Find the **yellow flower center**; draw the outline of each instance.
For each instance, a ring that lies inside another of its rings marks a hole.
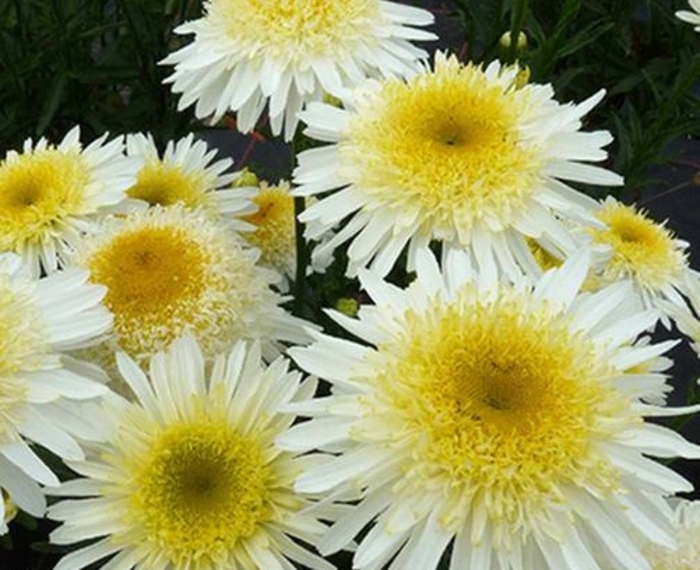
[[[434,231],[451,237],[456,231],[467,232],[480,220],[499,227],[507,226],[521,210],[536,190],[542,165],[534,150],[521,143],[519,121],[528,103],[528,92],[522,89],[506,88],[490,79],[478,68],[471,65],[463,66],[454,58],[443,62],[437,60],[435,72],[419,74],[405,83],[397,80],[388,82],[377,92],[361,100],[347,132],[347,140],[340,143],[339,148],[352,181],[382,206],[403,211],[420,211],[424,231]]]
[[[245,239],[252,245],[260,249],[262,254],[261,259],[262,264],[281,268],[290,265],[287,261],[295,259],[295,253],[294,198],[290,195],[288,185],[282,186],[261,187],[260,192],[252,199],[258,209],[255,213],[244,217],[244,220],[255,226],[255,230],[244,235]]]
[[[16,161],[4,161],[0,166],[0,251],[17,251],[27,244],[39,244],[59,234],[62,229],[61,222],[73,215],[81,214],[84,207],[84,189],[89,180],[89,172],[78,152],[66,152],[55,149],[45,149],[19,156]]]
[[[256,272],[256,266],[227,228],[211,221],[198,210],[187,210],[178,205],[166,208],[157,207],[125,218],[112,220],[113,224],[83,243],[79,263],[90,270],[92,281],[107,286],[104,303],[114,314],[115,338],[120,348],[139,360],[163,349],[187,330],[195,334],[205,353],[210,356],[225,349],[235,340],[246,337],[248,327],[256,324],[258,306],[268,286]]]
[[[406,338],[379,348],[380,353],[392,355],[386,371],[379,376],[380,401],[366,404],[382,414],[398,414],[404,437],[412,439],[414,461],[405,480],[399,486],[420,494],[422,489],[442,485],[453,500],[440,521],[453,531],[464,524],[469,501],[481,501],[495,529],[495,542],[518,540],[518,532],[526,533],[551,503],[561,503],[560,486],[584,481],[588,488],[604,494],[618,487],[617,471],[596,451],[596,443],[616,431],[616,418],[630,419],[629,403],[605,383],[612,371],[596,358],[593,342],[570,330],[567,318],[551,310],[547,304],[506,292],[491,302],[480,301],[478,293],[468,287],[454,304],[435,302],[422,314],[408,312]]]
[[[674,242],[673,235],[666,228],[650,219],[630,206],[613,202],[605,204],[597,217],[609,227],[605,229],[591,231],[595,242],[608,245],[612,248],[612,256],[604,273],[612,280],[633,276],[644,288],[659,289],[679,278],[687,264],[686,256]]]
[[[108,290],[104,301],[115,317],[114,325],[124,349],[138,351],[139,346],[131,346],[129,341],[138,333],[133,329],[148,322],[153,327],[177,320],[192,322],[197,309],[197,301],[206,285],[205,280],[206,256],[198,244],[176,228],[166,227],[146,227],[117,236],[109,245],[93,257],[89,265],[93,281],[105,285]]]
[[[182,421],[169,426],[153,440],[146,454],[134,468],[135,491],[131,499],[132,513],[139,519],[149,540],[159,545],[176,567],[189,567],[191,561],[214,560],[233,548],[240,540],[251,536],[260,525],[272,517],[270,485],[272,478],[258,441],[240,436],[227,422],[203,419],[195,421]]]
[[[274,0],[211,0],[208,9],[208,17],[221,25],[226,34],[233,40],[248,46],[254,51],[265,50],[265,56],[280,61],[289,61],[306,64],[310,56],[325,56],[335,54],[344,46],[353,46],[360,38],[367,43],[371,24],[379,19],[379,3],[375,0]]]
[[[203,185],[203,177],[201,173],[186,173],[181,166],[166,165],[158,161],[153,161],[145,165],[139,172],[136,184],[128,190],[128,195],[133,198],[144,200],[151,205],[170,206],[180,202],[190,208],[195,208],[203,205],[207,202]]]
[[[41,369],[46,363],[47,340],[41,324],[42,319],[33,303],[27,298],[11,288],[7,276],[0,276],[0,443],[8,443],[14,436],[15,430],[14,426],[18,425],[22,415],[21,407],[27,401],[28,389],[27,381],[21,371]]]

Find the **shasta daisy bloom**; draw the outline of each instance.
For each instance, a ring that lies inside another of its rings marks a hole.
[[[676,11],[675,13],[676,17],[683,21],[695,25],[694,30],[700,33],[700,0],[688,0],[689,6],[693,11],[684,10]]]
[[[242,187],[227,188],[238,177],[238,173],[229,172],[233,160],[227,158],[215,161],[217,150],[208,148],[204,141],[195,140],[192,133],[177,141],[169,141],[161,156],[151,135],[139,133],[126,136],[126,150],[128,155],[138,158],[143,164],[137,174],[136,183],[128,189],[128,196],[147,202],[151,206],[159,205],[165,207],[180,203],[191,209],[201,208],[214,218],[223,217],[231,222],[238,229],[249,227],[245,224],[241,223],[238,218],[253,211],[254,207],[250,200],[254,193],[254,189]]]
[[[258,192],[252,200],[257,209],[254,213],[247,216],[243,219],[254,226],[254,230],[242,236],[250,245],[259,249],[261,253],[259,263],[280,273],[285,279],[294,278],[296,270],[296,253],[295,212],[294,199],[290,192],[290,186],[288,182],[282,181],[275,185],[270,185],[264,181],[259,184]]]
[[[165,208],[158,206],[124,216],[106,219],[78,243],[74,263],[90,271],[92,281],[106,286],[105,305],[114,313],[114,335],[107,348],[123,350],[139,361],[161,350],[187,331],[191,331],[209,357],[226,350],[238,339],[261,339],[267,356],[273,354],[276,341],[302,342],[308,338],[301,328],[307,323],[288,314],[278,305],[284,300],[269,288],[277,275],[256,265],[258,252],[243,246],[236,233],[227,226],[209,219],[201,210],[189,210],[178,204]]]
[[[288,363],[282,358],[264,368],[258,345],[236,344],[228,357],[218,357],[209,376],[205,376],[205,360],[192,336],[176,341],[167,353],[159,353],[151,360],[149,377],[122,352],[117,357],[120,372],[136,398],[131,403],[116,396],[106,401],[103,410],[90,419],[104,428],[103,442],[87,445],[89,460],[68,463],[82,477],[65,483],[50,493],[78,498],[60,501],[49,508],[49,516],[64,523],[49,536],[53,543],[66,545],[97,539],[60,559],[55,570],[78,570],[113,555],[102,567],[111,569],[192,570],[292,569],[292,559],[312,569],[330,570],[334,567],[298,545],[291,537],[312,544],[326,527],[303,510],[311,504],[308,497],[293,491],[294,478],[310,459],[296,457],[275,445],[275,437],[285,432],[296,417],[279,409],[297,397],[309,397],[315,389],[314,381],[300,382],[300,374],[288,372]]]
[[[687,294],[690,281],[694,279],[695,272],[689,268],[687,249],[690,244],[677,238],[663,224],[655,222],[641,210],[608,197],[594,214],[604,227],[589,229],[598,256],[594,263],[593,272],[599,283],[608,284],[624,279],[631,279],[636,291],[645,305],[661,307],[660,300],[667,300],[685,310],[686,304],[681,294]]]
[[[31,277],[25,265],[13,254],[4,254],[0,259],[0,487],[9,500],[0,501],[0,534],[7,531],[6,520],[13,505],[35,516],[43,516],[45,501],[38,485],[58,485],[59,479],[32,449],[31,442],[37,443],[62,458],[79,459],[83,455],[73,436],[88,434],[92,428],[78,417],[80,405],[106,392],[104,373],[89,365],[62,356],[60,352],[88,346],[111,327],[111,316],[101,302],[105,292],[104,287],[89,284],[87,272],[75,269],[57,272],[38,280]]]
[[[526,281],[515,286],[497,281],[492,271],[471,273],[467,254],[454,251],[447,254],[443,273],[429,254],[417,256],[417,279],[406,291],[381,280],[376,273],[361,271],[360,282],[377,305],[362,307],[355,319],[331,311],[335,321],[370,346],[318,333],[312,346],[291,348],[290,354],[304,370],[327,380],[334,386],[330,397],[292,404],[289,410],[313,418],[294,427],[278,442],[291,451],[330,450],[336,453],[323,464],[309,468],[296,482],[299,491],[327,493],[354,506],[337,519],[318,547],[325,554],[348,546],[364,528],[353,560],[356,569],[433,569],[449,549],[449,568],[508,570],[515,568],[560,569],[569,568],[642,570],[651,568],[640,550],[644,541],[673,546],[672,514],[663,497],[693,488],[690,483],[650,457],[700,456],[700,449],[669,429],[645,421],[645,417],[697,411],[698,407],[676,409],[658,408],[643,401],[658,398],[658,381],[639,372],[674,343],[635,343],[636,337],[658,319],[655,311],[638,309],[636,303],[627,304],[631,286],[624,283],[590,294],[578,294],[588,270],[586,255],[578,254],[531,286]]]
[[[680,499],[676,501],[674,512],[674,526],[677,543],[675,547],[671,548],[650,544],[645,551],[653,570],[696,570],[700,565],[700,502]]]
[[[42,270],[48,274],[62,265],[65,252],[93,219],[126,199],[125,191],[133,183],[137,165],[123,154],[123,138],[119,137],[107,142],[107,133],[85,147],[80,144],[80,128],[74,127],[58,145],[51,145],[42,137],[35,145],[30,138],[25,142],[21,152],[9,151],[0,165],[0,252],[16,252],[30,265],[34,276],[38,277]]]
[[[532,263],[523,236],[537,239],[546,233],[566,250],[573,247],[563,219],[588,220],[595,202],[561,181],[571,181],[602,185],[619,185],[622,179],[611,171],[579,161],[602,161],[607,155],[601,148],[612,140],[608,131],[579,132],[582,117],[602,99],[602,91],[579,104],[558,104],[549,85],[528,84],[517,87],[517,69],[494,62],[485,68],[461,64],[456,57],[437,53],[433,70],[426,69],[407,80],[370,81],[345,99],[345,109],[315,102],[299,115],[307,125],[306,135],[333,144],[301,152],[294,178],[296,195],[306,196],[335,191],[304,211],[299,219],[307,224],[306,237],[314,238],[349,217],[343,228],[318,253],[350,240],[348,273],[353,276],[360,267],[370,266],[383,275],[388,273],[407,244],[411,268],[417,251],[426,248],[431,240],[441,240],[447,247],[468,248],[479,259],[496,256],[503,266],[512,266],[514,261]]]
[[[408,40],[433,40],[434,34],[415,28],[433,23],[433,14],[423,9],[377,0],[237,0],[209,0],[204,4],[205,16],[175,29],[178,34],[195,34],[194,41],[165,58],[161,63],[175,66],[174,73],[165,81],[171,83],[174,92],[183,94],[178,106],[181,110],[195,104],[195,114],[200,118],[212,116],[215,122],[229,110],[237,112],[237,127],[244,132],[252,130],[267,105],[272,131],[276,135],[283,131],[286,139],[291,140],[298,122],[297,113],[307,101],[322,99],[324,92],[336,95],[344,88],[356,85],[369,76],[402,75],[415,68],[418,60],[426,56],[425,52],[412,45]]]

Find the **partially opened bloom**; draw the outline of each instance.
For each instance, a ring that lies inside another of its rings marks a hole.
[[[593,265],[593,275],[600,284],[607,285],[628,278],[634,285],[635,291],[646,306],[663,307],[659,301],[669,301],[681,309],[687,308],[682,294],[687,295],[692,281],[697,279],[696,272],[689,268],[687,248],[689,244],[676,238],[664,223],[656,223],[641,210],[608,197],[596,211],[595,216],[602,223],[602,227],[589,229],[597,255]]]
[[[283,299],[269,288],[277,274],[256,265],[257,251],[244,246],[237,234],[224,224],[213,221],[200,210],[189,210],[180,204],[164,208],[159,206],[125,216],[106,219],[78,243],[74,260],[77,265],[89,269],[92,281],[107,286],[105,303],[114,314],[114,335],[107,345],[110,350],[123,350],[139,361],[166,348],[171,342],[188,331],[195,336],[208,358],[227,349],[238,339],[260,339],[267,356],[273,354],[276,341],[301,341],[307,338],[302,329],[304,322],[291,316],[279,305]]]
[[[0,488],[10,499],[0,501],[0,534],[6,531],[6,509],[15,506],[35,516],[42,516],[46,503],[38,485],[58,485],[58,478],[29,445],[34,441],[62,458],[79,459],[83,455],[73,436],[89,434],[92,426],[80,419],[78,405],[106,393],[104,373],[93,367],[62,356],[62,351],[84,347],[94,342],[111,327],[111,315],[100,302],[105,293],[104,287],[89,284],[87,272],[75,269],[58,272],[38,280],[31,278],[18,257],[8,254],[0,256]]]
[[[200,208],[212,217],[225,219],[238,228],[249,227],[239,221],[240,216],[251,213],[255,208],[249,200],[255,191],[251,188],[240,187],[226,188],[238,177],[238,173],[229,172],[233,160],[226,158],[214,161],[217,154],[217,149],[209,149],[204,141],[194,139],[192,133],[176,141],[169,141],[161,156],[151,135],[137,133],[126,136],[126,150],[128,155],[137,158],[142,164],[137,174],[136,183],[128,189],[128,196],[144,201],[151,206],[159,205],[164,207],[180,204],[191,209]]]
[[[644,542],[673,546],[672,513],[663,497],[693,488],[690,483],[650,457],[700,456],[700,449],[669,429],[645,421],[645,417],[695,411],[698,407],[675,410],[648,405],[644,400],[657,399],[661,388],[651,363],[674,343],[636,343],[637,336],[656,321],[658,314],[628,302],[630,284],[619,284],[592,294],[578,293],[589,268],[585,254],[578,254],[531,285],[529,280],[514,285],[498,280],[494,271],[470,272],[467,254],[451,252],[441,273],[433,257],[418,255],[416,281],[405,291],[381,280],[377,274],[363,270],[360,282],[377,305],[361,307],[356,320],[332,311],[332,318],[367,345],[320,334],[311,346],[294,348],[289,353],[302,368],[329,381],[333,386],[330,397],[294,404],[291,409],[313,419],[295,426],[279,443],[294,451],[331,450],[336,455],[299,476],[298,490],[328,493],[353,505],[335,523],[319,545],[322,553],[332,552],[359,540],[353,563],[357,569],[434,569],[445,555],[451,570],[466,568],[496,570],[585,568],[650,569],[641,549]]]
[[[689,6],[693,11],[684,10],[676,11],[675,13],[676,17],[683,21],[687,22],[694,25],[695,31],[700,32],[700,0],[688,0]]]
[[[383,275],[388,273],[407,245],[411,267],[417,250],[425,249],[433,239],[452,247],[469,249],[479,261],[495,256],[504,267],[533,263],[524,236],[537,239],[546,234],[566,251],[575,247],[563,219],[589,220],[594,201],[561,181],[570,181],[601,185],[620,185],[621,177],[603,168],[580,161],[603,161],[607,155],[601,148],[613,140],[607,131],[579,132],[582,117],[602,99],[602,91],[579,104],[558,104],[549,85],[517,85],[517,69],[494,62],[485,68],[461,64],[456,57],[437,53],[433,70],[426,69],[407,80],[370,81],[344,99],[344,110],[322,103],[312,103],[299,115],[307,125],[306,135],[333,144],[301,152],[294,178],[296,195],[305,196],[334,192],[307,209],[299,218],[307,224],[306,236],[313,238],[349,219],[318,254],[352,239],[348,252],[350,276],[368,265]]]
[[[38,277],[42,271],[49,273],[54,271],[62,264],[65,252],[95,217],[103,214],[126,199],[125,191],[133,183],[137,164],[123,154],[123,138],[119,137],[107,142],[107,133],[83,148],[80,142],[80,130],[75,126],[58,145],[52,145],[43,137],[35,145],[30,138],[25,142],[21,152],[9,151],[0,165],[0,252],[16,252],[30,265],[33,275]]]
[[[217,121],[228,109],[237,113],[237,127],[244,132],[252,130],[267,104],[273,134],[283,132],[288,140],[292,138],[298,121],[297,113],[307,101],[321,99],[325,91],[336,96],[343,88],[356,85],[369,76],[402,75],[415,68],[416,62],[427,54],[407,41],[436,39],[434,35],[414,27],[433,23],[432,13],[422,9],[378,0],[273,0],[263,2],[253,0],[209,0],[204,4],[205,16],[175,29],[179,34],[195,34],[194,41],[165,58],[162,63],[176,66],[174,72],[166,81],[171,82],[173,91],[182,95],[178,105],[180,109],[195,105],[195,114],[201,118],[211,116]]]
[[[330,570],[334,567],[309,552],[290,537],[312,545],[326,527],[303,510],[310,504],[308,497],[293,491],[293,479],[309,460],[283,451],[275,443],[275,437],[286,431],[296,417],[279,409],[297,397],[309,397],[315,389],[314,381],[300,382],[300,373],[289,373],[287,361],[281,359],[264,368],[258,345],[237,344],[227,357],[218,357],[209,376],[205,374],[205,360],[194,339],[188,336],[175,342],[167,353],[159,353],[151,360],[148,378],[136,363],[123,354],[118,355],[119,369],[136,398],[131,403],[114,395],[91,420],[103,427],[103,442],[87,445],[90,459],[68,463],[81,476],[50,492],[78,499],[60,501],[49,509],[49,516],[64,523],[49,536],[54,544],[71,544],[98,539],[61,558],[55,570],[77,570],[102,560],[104,569],[195,570],[292,569],[291,559],[313,569]]]

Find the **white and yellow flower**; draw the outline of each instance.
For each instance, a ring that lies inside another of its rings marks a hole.
[[[58,145],[52,145],[43,137],[35,145],[30,138],[25,142],[21,152],[9,151],[0,165],[0,252],[13,252],[21,256],[30,266],[34,276],[55,271],[63,264],[65,252],[92,221],[112,208],[117,207],[126,199],[126,189],[134,182],[137,164],[123,154],[123,136],[107,141],[107,133],[83,148],[80,139],[80,130],[75,126]]]
[[[324,93],[336,95],[345,88],[357,85],[369,76],[403,75],[416,67],[417,61],[427,55],[408,40],[433,40],[434,34],[415,28],[433,23],[433,15],[424,9],[378,0],[238,0],[209,0],[204,4],[205,16],[175,29],[178,34],[194,34],[194,41],[165,58],[161,63],[175,66],[174,73],[165,81],[172,83],[173,92],[182,93],[178,106],[181,110],[195,104],[195,114],[201,118],[212,116],[216,121],[229,110],[237,112],[237,127],[244,132],[252,130],[266,106],[274,135],[284,131],[285,139],[291,140],[298,122],[297,113],[307,101],[322,99]]]
[[[657,223],[641,210],[608,197],[595,212],[595,217],[603,225],[587,229],[592,241],[595,255],[591,275],[602,287],[628,278],[633,283],[635,291],[645,306],[663,309],[664,303],[659,301],[668,301],[684,311],[687,306],[683,296],[688,294],[692,281],[697,279],[696,272],[690,269],[688,261],[687,242],[677,239],[664,223]]]
[[[300,373],[288,372],[288,363],[282,358],[264,368],[258,345],[237,344],[228,355],[218,357],[209,376],[205,375],[205,359],[192,336],[177,340],[166,353],[158,353],[151,361],[148,376],[122,352],[118,356],[119,370],[136,398],[130,402],[114,395],[90,420],[103,427],[103,442],[88,445],[90,460],[68,462],[81,477],[65,483],[50,493],[77,499],[60,501],[49,508],[49,516],[64,523],[49,536],[54,544],[68,545],[94,540],[60,559],[55,570],[78,570],[101,560],[104,568],[163,570],[227,570],[293,568],[290,559],[312,569],[330,570],[334,567],[300,545],[296,540],[313,545],[326,527],[305,511],[311,502],[293,489],[294,478],[311,459],[295,457],[277,446],[274,439],[287,430],[296,417],[279,409],[294,399],[314,394],[314,381],[300,382]]]
[[[273,186],[261,180],[258,187],[257,193],[252,200],[257,210],[243,219],[255,228],[242,236],[251,245],[261,251],[259,263],[280,273],[286,281],[294,279],[296,270],[296,254],[295,212],[294,199],[290,192],[290,184],[286,181],[281,181]]]
[[[126,136],[126,154],[136,158],[143,164],[137,174],[136,183],[127,190],[129,197],[144,201],[150,206],[169,206],[180,204],[191,209],[201,208],[212,217],[226,219],[235,229],[249,229],[248,225],[241,222],[240,217],[250,213],[255,209],[250,199],[254,194],[254,189],[249,187],[229,188],[230,184],[239,177],[240,173],[230,171],[233,161],[227,158],[214,161],[218,150],[208,148],[206,142],[195,139],[192,133],[181,139],[168,142],[161,156],[151,135],[137,133]]]
[[[123,350],[138,360],[142,360],[165,348],[173,341],[188,331],[195,336],[208,357],[227,350],[239,339],[261,340],[266,356],[275,355],[278,341],[301,342],[308,338],[302,329],[307,323],[288,314],[279,304],[284,300],[269,287],[279,276],[257,265],[258,252],[243,245],[238,235],[226,225],[212,220],[200,210],[190,210],[179,204],[164,208],[158,206],[124,216],[108,218],[77,244],[74,263],[89,270],[92,281],[108,288],[104,303],[114,313],[114,335],[107,345],[110,350]]]
[[[74,437],[87,435],[95,428],[80,418],[79,406],[104,394],[106,377],[102,371],[91,365],[62,356],[62,352],[91,345],[111,329],[112,317],[101,303],[105,293],[104,287],[89,284],[87,272],[75,269],[57,272],[38,280],[31,277],[27,268],[15,254],[0,255],[0,487],[10,500],[0,501],[0,534],[7,531],[6,521],[14,505],[36,517],[44,515],[45,500],[38,485],[58,485],[59,479],[30,446],[35,442],[63,459],[81,459],[83,454]]]
[[[416,251],[425,250],[433,239],[443,242],[444,248],[467,248],[478,262],[495,257],[503,267],[517,274],[514,264],[533,264],[524,237],[537,240],[546,235],[567,252],[576,246],[564,220],[589,221],[596,202],[568,186],[565,181],[599,185],[620,185],[621,177],[601,167],[582,163],[601,161],[608,155],[601,149],[613,139],[607,131],[579,132],[582,117],[603,98],[602,91],[579,104],[558,104],[549,85],[529,84],[517,86],[517,70],[494,62],[485,68],[460,63],[456,57],[436,54],[434,70],[426,69],[407,80],[370,81],[346,98],[344,109],[321,103],[312,103],[299,117],[307,124],[306,135],[332,144],[301,152],[294,175],[295,195],[306,196],[334,192],[308,208],[299,218],[307,224],[306,236],[313,239],[349,217],[347,223],[316,253],[321,254],[350,240],[348,273],[353,276],[360,267],[368,266],[386,275],[408,245],[409,268],[414,264]]]
[[[303,369],[332,383],[331,397],[292,404],[291,409],[313,419],[294,427],[278,441],[287,449],[300,452],[315,449],[334,451],[334,456],[301,474],[296,486],[300,491],[326,493],[355,505],[337,519],[318,547],[325,555],[360,541],[353,559],[354,569],[434,569],[449,549],[449,569],[571,568],[649,570],[641,547],[646,541],[673,547],[672,513],[663,497],[693,489],[689,482],[651,457],[700,457],[700,449],[672,430],[645,421],[645,417],[697,411],[698,407],[671,409],[644,403],[658,399],[662,390],[653,362],[674,343],[635,342],[639,335],[655,322],[659,315],[629,300],[632,285],[623,283],[590,294],[578,293],[588,271],[587,253],[581,252],[531,285],[527,279],[514,286],[496,278],[496,271],[472,271],[467,253],[449,252],[442,272],[430,254],[417,256],[417,280],[404,291],[369,271],[360,272],[360,281],[376,305],[361,307],[356,319],[331,311],[333,318],[364,344],[320,334],[311,346],[294,348],[289,353]]]

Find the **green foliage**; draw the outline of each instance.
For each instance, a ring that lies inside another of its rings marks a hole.
[[[76,124],[81,124],[88,139],[104,132],[151,131],[160,142],[185,134],[191,121],[190,113],[176,113],[176,98],[162,82],[172,70],[157,63],[185,39],[173,35],[173,27],[200,14],[202,0],[0,0],[0,151],[19,147],[25,138],[45,136],[55,140]]]
[[[700,37],[691,26],[677,19],[674,12],[688,7],[685,1],[651,0],[500,0],[492,2],[454,1],[464,27],[469,59],[478,62],[489,61],[499,55],[512,62],[519,54],[520,63],[529,66],[531,81],[553,84],[559,100],[581,101],[601,89],[607,89],[606,100],[591,114],[586,129],[609,129],[615,137],[615,143],[608,149],[612,157],[612,167],[625,177],[628,190],[635,190],[646,184],[649,168],[668,159],[664,152],[666,144],[674,138],[700,135]],[[508,30],[526,32],[529,42],[528,48],[518,54],[514,45],[509,51],[499,49],[498,40]]]

